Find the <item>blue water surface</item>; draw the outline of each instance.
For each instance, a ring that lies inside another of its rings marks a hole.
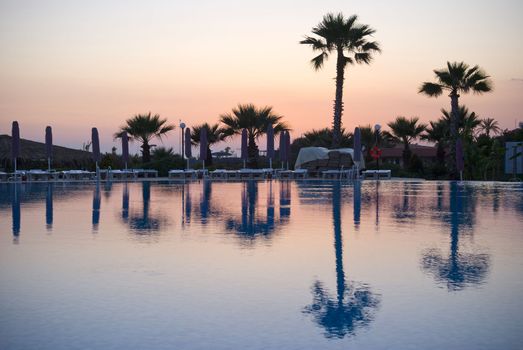
[[[0,349],[445,349],[522,349],[523,345],[523,185],[515,183],[473,183],[397,181],[333,182],[312,180],[300,182],[286,181],[226,183],[205,181],[182,184],[162,182],[104,183],[44,183],[0,184]]]

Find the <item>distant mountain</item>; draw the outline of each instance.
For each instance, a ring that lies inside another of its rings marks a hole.
[[[81,150],[78,150],[60,146],[53,146],[53,167],[77,167],[81,168],[90,167],[92,164],[92,153]],[[44,143],[23,139],[21,139],[20,146],[20,154],[19,163],[22,169],[24,165],[37,167],[47,165],[46,151]],[[0,135],[0,166],[6,167],[7,165],[11,163],[11,136],[7,135]]]

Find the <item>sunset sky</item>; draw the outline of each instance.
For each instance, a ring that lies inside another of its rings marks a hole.
[[[482,117],[495,117],[503,128],[513,128],[516,121],[523,121],[523,1],[371,1],[209,1],[80,1],[0,0],[0,134],[10,134],[12,120],[19,120],[22,138],[43,141],[45,125],[53,126],[55,144],[78,148],[89,139],[91,127],[98,126],[103,150],[108,151],[115,143],[111,136],[126,119],[137,113],[157,113],[178,125],[180,118],[189,125],[206,121],[215,123],[220,115],[240,103],[252,103],[271,106],[290,123],[293,139],[308,129],[331,126],[334,89],[335,62],[331,58],[322,71],[315,72],[308,61],[314,56],[310,48],[298,43],[329,12],[342,12],[346,15],[358,14],[361,22],[376,28],[375,39],[380,42],[383,51],[370,66],[350,66],[346,72],[343,123],[349,130],[360,124],[385,124],[398,115],[419,116],[423,122],[438,118],[441,107],[450,108],[448,96],[431,99],[416,93],[420,83],[433,80],[433,69],[442,68],[448,60],[480,65],[493,78],[494,92],[481,96],[463,96],[460,101]],[[178,149],[178,128],[164,141],[165,145]]]

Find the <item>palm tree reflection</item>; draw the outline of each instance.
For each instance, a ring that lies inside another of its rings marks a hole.
[[[328,338],[341,338],[354,335],[358,328],[367,326],[374,320],[374,313],[378,307],[380,302],[380,296],[372,292],[368,285],[350,281],[346,281],[343,266],[343,254],[341,220],[341,186],[340,182],[334,182],[332,185],[334,242],[336,261],[336,278],[337,290],[336,297],[332,297],[321,281],[316,281],[311,288],[313,296],[313,300],[312,304],[305,307],[304,312],[313,316],[316,323],[325,330],[324,335]]]
[[[139,234],[145,234],[159,231],[162,224],[165,220],[160,217],[155,217],[151,215],[150,210],[151,183],[147,181],[142,181],[142,197],[143,203],[141,212],[131,212],[128,223],[132,231]]]
[[[421,262],[421,268],[434,277],[437,282],[445,285],[449,291],[456,291],[464,289],[468,286],[481,284],[485,279],[489,270],[490,259],[489,255],[484,253],[466,252],[460,251],[459,239],[461,227],[473,226],[474,218],[468,200],[472,194],[460,193],[463,191],[455,181],[450,186],[450,218],[447,218],[450,224],[450,251],[448,257],[443,254],[440,250],[435,248],[427,249],[423,254]],[[462,201],[466,199],[465,205]]]

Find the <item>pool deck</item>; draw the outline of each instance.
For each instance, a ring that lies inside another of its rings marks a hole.
[[[98,180],[94,179],[90,180],[84,179],[66,179],[44,180],[37,180],[31,181],[23,180],[0,181],[0,184],[9,184],[52,183],[98,183],[96,182],[104,183],[108,182],[115,183],[151,182],[185,183],[192,182],[199,182],[203,180],[215,182],[229,182],[233,183],[237,182],[258,181],[276,181],[319,182],[324,182],[341,181],[349,183],[355,180],[341,179],[327,179],[319,177],[295,178],[249,179],[224,179],[207,177],[203,178],[187,179],[181,179],[165,177],[156,177],[154,178],[119,179],[114,178],[109,180],[103,179]],[[381,181],[392,181],[411,182],[430,181],[422,178],[409,178],[393,177],[389,179],[383,178],[378,179]],[[361,178],[359,181],[367,181],[371,182],[377,180],[372,178],[366,179]]]

